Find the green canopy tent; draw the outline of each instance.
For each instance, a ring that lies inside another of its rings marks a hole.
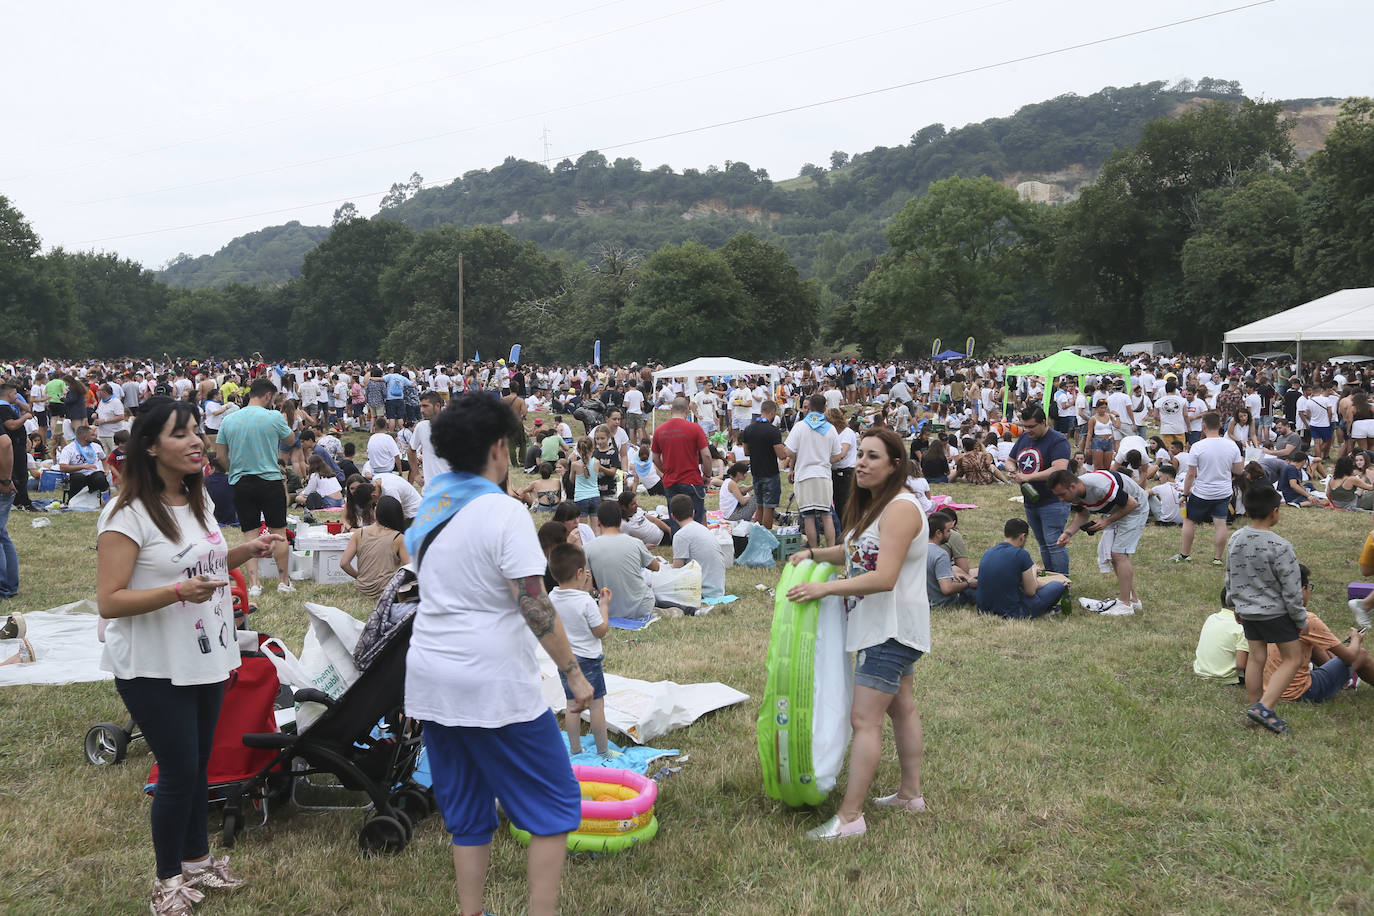
[[[1122,376],[1129,391],[1130,385],[1129,368],[1124,365],[1106,362],[1080,356],[1070,351],[1060,351],[1034,363],[1010,367],[1005,372],[1009,382],[1004,389],[1003,411],[1005,415],[1011,387],[1010,380],[1011,376],[1035,376],[1045,379],[1044,406],[1047,417],[1053,389],[1053,381],[1064,374],[1078,376],[1080,388],[1084,385],[1085,376],[1092,375],[1118,374]]]

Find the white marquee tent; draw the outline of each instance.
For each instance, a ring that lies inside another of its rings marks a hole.
[[[1301,362],[1303,341],[1358,340],[1370,339],[1374,333],[1374,287],[1342,290],[1229,331],[1224,335],[1224,345],[1278,341],[1293,341],[1296,345],[1296,360]]]
[[[778,367],[753,363],[728,357],[699,357],[684,363],[653,372],[654,379],[685,379],[689,390],[695,390],[695,380],[702,378],[715,377],[733,378],[767,376],[770,383],[770,389],[775,388],[781,371]]]

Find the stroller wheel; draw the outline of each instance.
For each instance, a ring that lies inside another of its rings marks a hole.
[[[223,815],[220,839],[221,847],[226,849],[233,848],[238,831],[239,814],[236,810],[226,808]]]
[[[392,807],[404,813],[412,824],[417,824],[431,813],[431,804],[427,795],[422,789],[406,787],[393,794],[390,800]]]
[[[365,857],[373,857],[381,855],[395,855],[401,852],[408,842],[408,832],[405,824],[399,819],[381,815],[368,820],[363,826],[359,835],[359,847]]]
[[[130,736],[122,727],[115,723],[105,722],[94,726],[85,734],[84,745],[87,762],[92,765],[107,765],[120,763],[125,759]]]

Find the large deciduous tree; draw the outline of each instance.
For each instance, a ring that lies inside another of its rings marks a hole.
[[[961,342],[969,335],[991,344],[1000,339],[1002,314],[1014,305],[1015,294],[1027,272],[1026,252],[1033,218],[1030,206],[1021,202],[1015,192],[988,178],[963,179],[957,177],[934,183],[926,195],[908,202],[886,232],[891,248],[857,291],[855,311],[859,341],[871,351],[889,353],[900,347],[915,356],[935,337]]]
[[[452,346],[445,358],[457,358],[458,292],[458,255],[463,254],[464,332],[464,358],[477,351],[504,352],[514,343],[524,343],[532,330],[528,322],[520,320],[520,304],[557,294],[563,282],[563,269],[531,243],[519,241],[499,227],[478,227],[466,230],[450,227],[420,233],[394,260],[381,279],[381,299],[392,321],[414,328],[433,329],[443,314],[454,325],[453,335],[445,338]],[[388,338],[388,347],[407,346],[401,335]],[[407,324],[418,309],[417,324]]]
[[[305,256],[301,279],[300,300],[290,319],[289,337],[293,352],[301,356],[367,358],[375,355],[389,316],[382,308],[379,286],[380,276],[412,241],[415,233],[402,224],[382,219],[375,220],[349,219],[335,225],[327,239]]]
[[[632,359],[677,362],[711,351],[734,353],[734,343],[748,333],[748,293],[733,273],[725,256],[693,241],[679,246],[665,246],[648,258],[638,277],[638,282],[620,317],[621,347],[611,357],[624,361]]]
[[[815,338],[818,329],[819,297],[814,284],[803,280],[785,251],[777,246],[761,241],[751,232],[737,234],[719,250],[737,280],[742,284],[749,299],[747,325],[744,336],[732,344],[751,359],[776,360],[786,355],[799,352]]]

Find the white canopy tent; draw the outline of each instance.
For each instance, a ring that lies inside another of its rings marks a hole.
[[[775,391],[782,371],[779,367],[763,365],[728,357],[699,357],[687,362],[656,371],[653,375],[656,381],[664,379],[684,379],[684,391],[695,392],[697,380],[703,378],[734,378],[767,376],[769,380],[769,391]],[[651,420],[656,422],[656,415],[651,415]]]
[[[1356,340],[1371,339],[1374,329],[1374,287],[1342,290],[1229,331],[1224,336],[1223,350],[1227,345],[1277,341],[1294,341],[1296,346],[1296,361],[1301,363],[1303,341]]]
[[[753,363],[728,357],[699,357],[684,363],[653,372],[654,379],[685,379],[689,390],[694,389],[696,380],[702,378],[715,377],[732,378],[765,376],[769,378],[770,390],[775,388],[781,372],[779,367]]]

